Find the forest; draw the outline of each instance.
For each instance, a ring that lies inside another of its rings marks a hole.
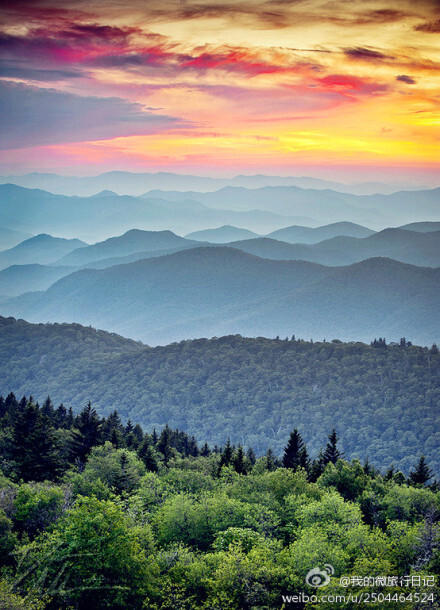
[[[49,396],[40,406],[32,397],[19,399],[12,393],[0,398],[1,437],[0,514],[0,607],[15,610],[153,609],[268,610],[287,608],[333,608],[335,596],[356,594],[364,576],[373,579],[368,586],[372,608],[438,608],[436,577],[440,569],[439,486],[425,457],[421,455],[407,476],[393,467],[381,472],[369,463],[343,455],[335,429],[330,431],[320,453],[311,456],[299,430],[293,428],[279,457],[270,450],[260,457],[227,439],[222,446],[199,445],[194,437],[168,426],[149,434],[132,421],[123,424],[117,410],[102,419],[89,402],[76,416],[70,407],[55,406]],[[322,588],[305,579],[313,569],[327,565],[332,567],[331,583]],[[317,604],[294,600],[300,595],[319,600]],[[347,601],[341,607],[356,608],[358,603]]]
[[[312,454],[317,454],[330,429],[335,428],[341,438],[341,448],[352,458],[367,459],[382,471],[393,465],[407,474],[422,452],[436,473],[440,473],[439,442],[440,357],[437,346],[421,347],[404,338],[394,344],[373,335],[370,344],[356,342],[344,343],[332,338],[325,342],[313,342],[292,336],[280,338],[246,338],[239,335],[186,341],[152,348],[117,335],[74,324],[32,324],[11,318],[0,318],[0,394],[12,392],[19,396],[32,394],[42,403],[48,394],[77,412],[90,400],[100,416],[108,416],[116,407],[125,424],[130,418],[149,432],[169,425],[196,436],[201,443],[222,444],[229,436],[232,443],[252,446],[258,456],[270,449],[280,455],[291,430],[298,427]]]

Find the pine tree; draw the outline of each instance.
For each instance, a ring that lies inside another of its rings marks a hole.
[[[67,411],[63,404],[61,403],[55,411],[53,420],[56,427],[59,428],[66,428],[67,426]]]
[[[231,445],[229,437],[228,440],[225,446],[225,447],[221,453],[221,455],[218,468],[218,474],[220,474],[221,468],[224,466],[228,466],[231,464],[234,454],[234,450],[232,446]]]
[[[127,454],[124,450],[120,455],[119,460],[120,470],[115,479],[114,486],[116,493],[121,494],[124,492],[130,493],[135,487],[135,482],[134,478],[133,473],[130,468],[130,465]]]
[[[234,455],[232,460],[232,464],[234,467],[235,471],[239,474],[246,474],[247,471],[245,461],[245,455],[242,447],[239,443],[237,450]]]
[[[84,463],[88,454],[89,454],[93,447],[100,444],[102,439],[101,434],[102,423],[95,410],[91,406],[90,401],[83,409],[75,421],[75,427],[71,429],[68,443],[69,455],[71,461],[79,460],[79,462]]]
[[[211,451],[207,443],[205,441],[205,443],[200,451],[200,455],[204,457],[206,457],[210,455],[211,453]]]
[[[119,430],[115,428],[113,428],[111,432],[110,441],[116,449],[120,448],[122,445],[122,440],[121,435]]]
[[[173,454],[171,443],[172,432],[167,423],[159,438],[157,445],[157,449],[163,456],[165,466],[168,466],[170,460]]]
[[[284,454],[282,460],[283,467],[291,469],[295,471],[304,464],[307,464],[308,460],[306,449],[302,438],[297,429],[295,428],[290,434],[289,440],[284,450]]]
[[[323,472],[326,464],[324,460],[324,455],[321,449],[316,459],[312,463],[309,468],[309,480],[312,482],[316,482]]]
[[[142,428],[139,424],[134,425],[133,434],[134,440],[133,445],[134,447],[138,447],[141,442],[143,441],[144,435]]]
[[[419,460],[416,466],[414,471],[410,473],[409,478],[409,482],[414,485],[425,485],[433,476],[433,471],[429,467],[426,462],[425,456],[422,455]]]
[[[148,471],[153,472],[158,472],[158,465],[157,454],[155,450],[152,445],[152,441],[147,434],[144,439],[139,446],[137,450],[137,454],[138,456],[144,464]]]
[[[277,461],[275,456],[271,448],[269,448],[266,453],[265,458],[266,456],[266,467],[268,471],[274,471],[276,468],[276,463]]]
[[[61,462],[59,456],[58,446],[50,419],[42,415],[37,405],[30,402],[16,420],[13,431],[13,441],[14,445],[13,454],[16,472],[19,477],[26,481],[32,480],[37,481],[48,479],[52,480],[57,478],[61,470]]]
[[[256,462],[256,456],[254,451],[252,447],[249,447],[246,453],[246,456],[248,461],[251,466],[254,466]]]
[[[394,465],[391,465],[387,470],[384,476],[384,480],[387,481],[394,479],[395,469]]]
[[[343,454],[339,451],[337,447],[338,439],[335,429],[329,434],[328,439],[329,439],[324,452],[323,456],[323,460],[325,465],[331,462],[331,463],[336,464],[339,459],[343,459]]]
[[[54,407],[52,402],[50,396],[47,396],[47,397],[43,404],[41,408],[41,414],[45,416],[52,420],[54,416]]]

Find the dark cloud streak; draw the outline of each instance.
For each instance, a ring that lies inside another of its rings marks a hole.
[[[357,47],[353,48],[348,48],[344,49],[344,54],[348,57],[355,59],[366,61],[380,61],[394,59],[393,57],[372,49],[363,47]]]
[[[1,148],[5,150],[46,145],[109,139],[117,137],[153,134],[166,131],[171,128],[189,128],[191,124],[175,117],[153,114],[147,111],[139,104],[129,102],[119,98],[83,97],[50,89],[45,89],[19,84],[9,81],[0,81],[0,114],[9,118],[2,125]]]
[[[398,75],[396,78],[397,81],[403,82],[407,84],[416,84],[416,80],[409,76],[405,75]]]
[[[438,20],[426,22],[418,25],[413,28],[417,31],[429,33],[440,33],[440,19],[436,19]]]

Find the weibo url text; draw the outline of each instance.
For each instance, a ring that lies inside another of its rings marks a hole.
[[[353,603],[358,604],[385,603],[389,602],[400,603],[412,602],[413,603],[433,603],[435,600],[433,593],[398,593],[392,594],[367,592],[363,591],[355,594],[339,595],[340,594],[312,595],[302,592],[292,595],[282,595],[282,599],[284,604],[295,603],[336,603],[344,604]]]

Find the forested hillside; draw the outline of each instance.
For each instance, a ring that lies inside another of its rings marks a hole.
[[[436,346],[429,348],[411,346],[405,339],[398,345],[389,345],[379,340],[373,346],[360,343],[323,342],[315,343],[292,337],[278,339],[244,338],[240,335],[181,342],[162,347],[150,348],[114,335],[77,325],[35,325],[3,318],[0,323],[0,393],[32,394],[41,401],[49,394],[66,405],[79,409],[90,399],[100,414],[106,415],[116,407],[123,418],[138,422],[148,430],[168,424],[196,435],[201,442],[222,443],[229,436],[233,442],[253,447],[259,454],[269,447],[279,454],[292,427],[300,429],[311,451],[317,453],[329,430],[335,427],[342,439],[342,448],[351,457],[369,458],[373,464],[386,469],[392,464],[406,472],[422,452],[436,470],[440,471],[438,452],[440,415],[440,358]]]
[[[195,438],[169,427],[149,434],[130,421],[123,425],[116,410],[103,420],[89,403],[75,416],[61,404],[57,409],[48,397],[40,407],[33,400],[10,395],[0,398],[0,528],[0,607],[10,610],[112,609],[117,610],[215,610],[274,610],[310,608],[311,595],[327,610],[334,608],[335,594],[348,596],[344,608],[356,608],[360,573],[368,575],[369,607],[375,609],[394,608],[397,601],[407,610],[418,607],[417,599],[434,609],[438,588],[435,578],[439,571],[438,484],[423,455],[419,457],[408,477],[392,468],[381,473],[369,463],[344,460],[335,431],[331,431],[321,454],[311,457],[299,431],[292,430],[279,460],[269,451],[263,457],[227,442],[221,447],[198,446]],[[311,579],[314,573],[330,566],[324,581]],[[327,586],[321,599],[320,582]]]

